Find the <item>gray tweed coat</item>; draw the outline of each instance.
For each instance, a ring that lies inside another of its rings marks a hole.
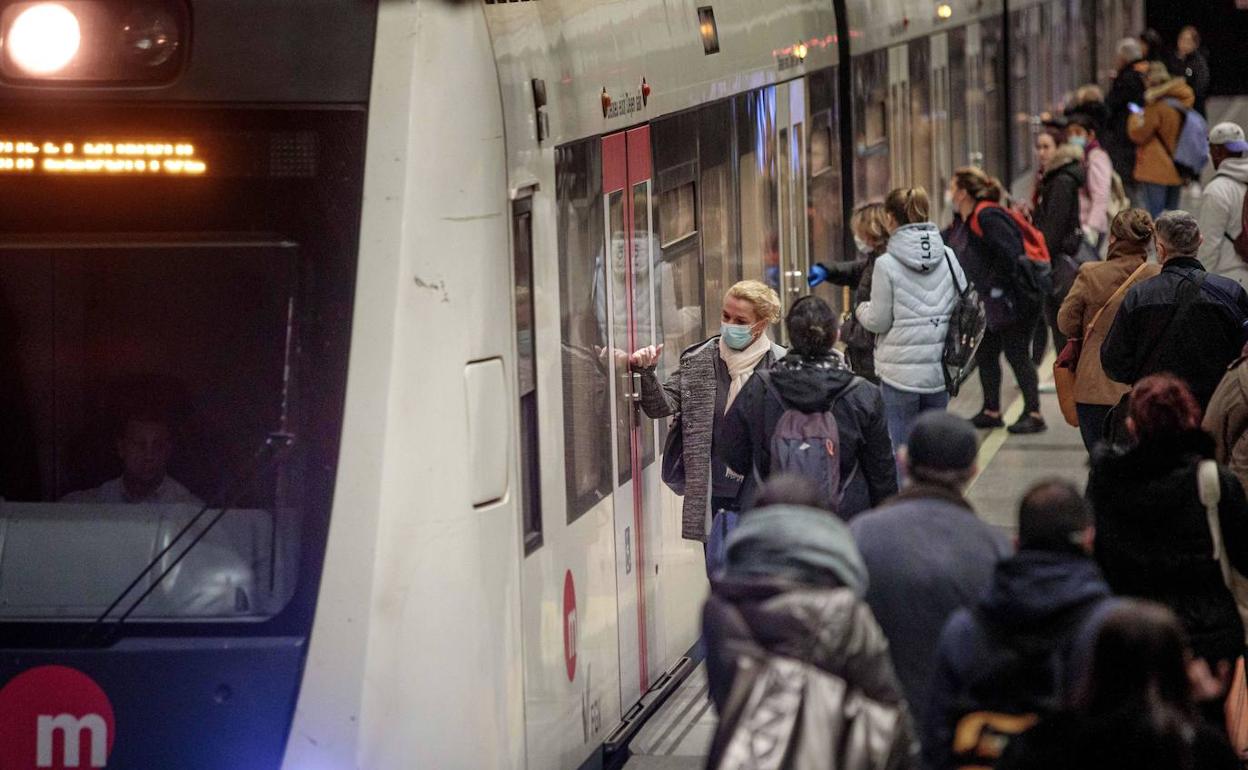
[[[684,463],[686,472],[686,491],[682,508],[682,537],[705,542],[713,438],[718,381],[714,361],[719,355],[719,335],[689,347],[681,354],[679,367],[660,385],[654,367],[641,370],[641,408],[651,419],[680,414],[682,422]],[[761,360],[756,368],[769,369],[787,352],[783,347],[773,344],[772,349]]]

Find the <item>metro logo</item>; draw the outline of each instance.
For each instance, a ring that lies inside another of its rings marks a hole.
[[[114,712],[107,695],[92,679],[82,672],[63,666],[43,666],[23,672],[6,684],[0,691],[0,767],[6,770],[72,770],[80,768],[105,768],[112,749],[115,732]]]

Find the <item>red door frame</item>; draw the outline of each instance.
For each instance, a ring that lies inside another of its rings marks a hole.
[[[648,125],[602,137],[603,189],[604,197],[621,190],[623,199],[627,297],[627,332],[626,349],[630,352],[638,348],[637,331],[634,304],[634,258],[637,254],[634,236],[636,220],[633,202],[634,185],[651,181],[650,129]],[[630,402],[630,460],[632,468],[634,567],[637,586],[638,651],[641,692],[645,693],[649,688],[648,655],[645,591],[644,493],[642,467],[642,434],[639,409],[635,402]],[[651,229],[652,223],[647,215],[647,227]]]

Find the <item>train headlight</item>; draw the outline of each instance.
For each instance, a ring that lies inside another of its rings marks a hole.
[[[11,62],[25,72],[33,76],[49,75],[63,70],[77,56],[81,43],[81,28],[77,17],[66,7],[57,3],[46,2],[34,4],[18,12],[4,38],[4,48]]]
[[[0,79],[19,85],[75,87],[134,85],[149,86],[172,82],[181,72],[187,58],[187,46],[190,34],[190,15],[186,0],[0,0]]]

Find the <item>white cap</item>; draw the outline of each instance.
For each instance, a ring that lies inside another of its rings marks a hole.
[[[1245,138],[1245,131],[1238,125],[1231,122],[1224,122],[1217,125],[1209,132],[1209,144],[1223,146],[1230,152],[1248,152],[1248,142]]]

